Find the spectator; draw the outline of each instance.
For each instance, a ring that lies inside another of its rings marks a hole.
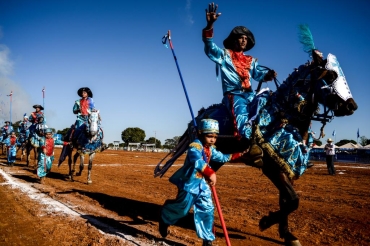
[[[327,141],[328,142],[325,146],[324,148],[326,152],[326,161],[329,175],[335,175],[334,159],[335,151],[335,144],[334,146],[333,141],[330,137]]]

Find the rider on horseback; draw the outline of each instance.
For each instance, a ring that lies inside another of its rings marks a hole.
[[[37,124],[38,122],[38,120],[40,116],[44,116],[44,113],[40,110],[44,110],[44,108],[40,105],[34,105],[33,108],[35,108],[35,111],[31,113],[31,115],[29,117],[29,121],[33,124]]]
[[[1,129],[1,139],[4,140],[8,137],[13,130],[13,128],[10,123],[10,121],[6,121],[4,122],[5,124]]]
[[[269,81],[273,79],[277,76],[276,71],[265,69],[258,65],[257,59],[243,53],[253,48],[255,44],[254,34],[244,26],[238,26],[233,29],[229,35],[223,42],[225,49],[219,48],[213,41],[213,24],[222,13],[216,13],[218,6],[212,3],[206,11],[207,26],[203,30],[202,36],[205,47],[205,52],[208,57],[217,64],[217,72],[221,70],[222,87],[224,95],[222,102],[226,105],[232,116],[234,124],[234,135],[239,139],[243,138],[250,139],[252,134],[252,125],[249,121],[249,110],[248,105],[256,95],[251,86],[251,78],[257,81],[262,82]],[[262,156],[262,150],[256,145],[252,145],[250,153],[252,159],[259,158]]]
[[[26,114],[24,114],[23,121],[20,123],[18,128],[19,138],[26,139],[29,137],[30,132],[29,127],[30,129],[31,123],[30,124],[29,119]],[[21,142],[23,142],[22,140]]]
[[[92,100],[93,95],[92,91],[87,87],[81,87],[77,92],[77,94],[82,98],[80,99],[75,101],[75,103],[73,107],[73,113],[77,115],[77,119],[74,126],[76,137],[81,130],[82,130],[82,126],[89,126],[88,120],[89,116],[94,109],[95,111],[95,105],[93,99]]]

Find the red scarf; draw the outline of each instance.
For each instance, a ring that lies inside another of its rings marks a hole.
[[[246,55],[242,52],[235,52],[231,50],[227,50],[229,51],[232,62],[240,78],[241,83],[242,87],[247,89],[251,87],[249,70],[253,59],[251,56]]]

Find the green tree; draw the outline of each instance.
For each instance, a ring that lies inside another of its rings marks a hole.
[[[146,139],[146,143],[149,144],[155,144],[153,143],[157,144],[154,146],[157,148],[161,148],[162,146],[161,147],[161,142],[160,140],[153,137],[150,137],[147,141]]]
[[[368,140],[365,136],[361,136],[360,139],[359,143],[363,146],[367,145]]]
[[[144,141],[146,134],[145,136],[145,131],[137,127],[129,127],[131,128],[126,128],[121,134],[121,138],[127,145],[128,147],[128,143],[139,143]]]
[[[66,128],[62,130],[59,130],[55,133],[59,134],[62,134],[64,138],[65,134],[66,135],[70,128]]]
[[[171,139],[166,139],[164,144],[163,147],[168,149],[172,149],[175,148],[176,144],[177,145],[180,138],[180,136],[176,136]]]

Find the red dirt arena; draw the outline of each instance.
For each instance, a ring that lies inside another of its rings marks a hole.
[[[166,199],[174,199],[177,188],[167,181],[171,174],[178,169],[184,160],[184,155],[173,165],[163,178],[153,178],[154,166],[164,157],[166,153],[138,152],[131,152],[116,150],[108,150],[96,154],[92,171],[93,184],[87,185],[87,166],[85,157],[85,168],[81,176],[75,178],[74,182],[68,182],[68,168],[67,159],[58,169],[57,162],[61,150],[56,148],[54,164],[44,184],[40,184],[33,167],[26,167],[24,158],[21,162],[19,153],[14,167],[7,167],[5,155],[0,155],[0,245],[25,245],[29,246],[94,245],[201,245],[202,241],[197,238],[194,228],[192,213],[170,228],[170,232],[166,240],[162,239],[158,231],[158,223],[161,206]],[[298,237],[302,245],[370,245],[370,165],[350,163],[336,163],[337,174],[333,176],[328,175],[325,163],[322,161],[317,163],[293,184],[300,197],[300,207],[289,218],[291,231]],[[239,164],[226,164],[217,173],[217,192],[232,246],[259,245],[283,245],[283,241],[279,237],[276,225],[263,232],[259,231],[258,224],[261,217],[278,208],[278,191],[259,169]],[[218,215],[215,210],[215,219],[216,239],[213,245],[226,245]]]

